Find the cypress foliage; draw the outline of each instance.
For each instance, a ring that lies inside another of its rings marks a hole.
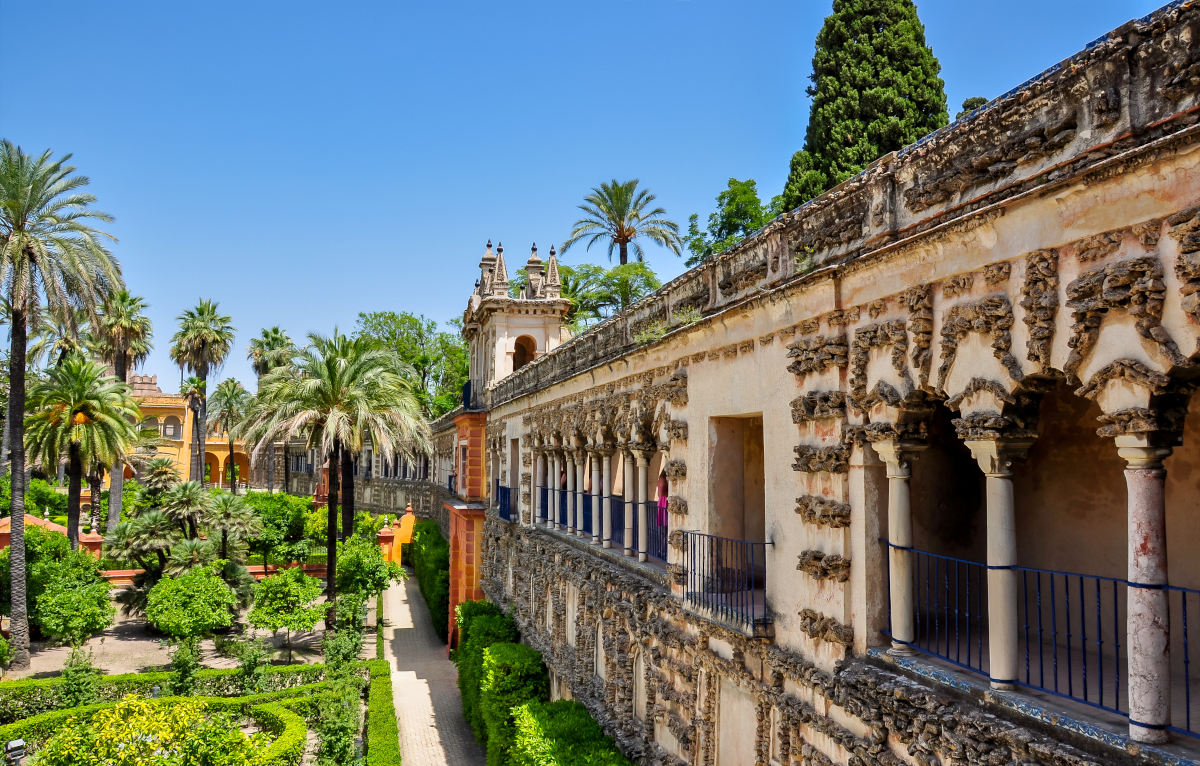
[[[817,36],[809,94],[813,99],[804,149],[794,154],[783,196],[784,208],[789,211],[854,175],[883,154],[899,149],[948,123],[947,102],[939,64],[925,40],[925,32],[913,0],[833,0],[833,10]]]

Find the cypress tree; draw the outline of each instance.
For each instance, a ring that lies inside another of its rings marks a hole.
[[[809,93],[813,99],[804,148],[793,156],[788,180],[783,193],[784,208],[790,211],[857,173],[880,156],[898,149],[947,124],[947,102],[939,64],[928,44],[913,0],[836,0],[817,37]]]

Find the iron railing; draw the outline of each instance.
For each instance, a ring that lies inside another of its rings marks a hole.
[[[1200,685],[1200,679],[1192,678],[1190,664],[1190,638],[1200,626],[1196,624],[1200,617],[1200,590],[1167,585],[1165,589],[1168,599],[1172,676],[1173,683],[1183,686],[1183,706],[1178,705],[1178,695],[1174,695],[1172,706],[1172,725],[1166,727],[1171,731],[1193,737],[1200,737],[1200,721],[1193,723],[1192,706],[1193,698],[1200,695],[1200,688],[1196,689],[1198,695],[1193,695],[1193,683]]]
[[[668,533],[667,528],[666,509],[659,509],[656,501],[647,501],[640,504],[646,516],[647,539],[646,544],[646,552],[648,557],[657,559],[665,562],[667,558]]]
[[[619,496],[611,496],[609,500],[611,507],[611,535],[609,539],[613,547],[623,547],[625,535],[625,505],[623,497]]]
[[[910,548],[913,575],[914,621],[914,638],[909,647],[945,660],[963,668],[987,675],[988,667],[986,650],[987,630],[987,566],[976,562]]]
[[[565,529],[569,527],[568,518],[570,511],[568,507],[568,500],[569,494],[567,490],[563,489],[554,490],[558,496],[558,517],[557,521],[560,529]]]
[[[456,474],[449,474],[448,478],[447,487],[450,494],[456,494]]]
[[[685,600],[693,608],[710,617],[752,632],[756,627],[771,622],[765,598],[766,568],[766,547],[772,543],[726,538],[685,529],[683,533],[686,576]]]
[[[496,483],[496,495],[497,515],[501,520],[512,522],[511,496],[511,488],[501,485],[498,480]]]
[[[549,489],[545,486],[538,486],[538,520],[544,523],[549,519]]]
[[[593,534],[592,513],[594,500],[593,495],[586,493],[577,493],[577,498],[581,499],[582,519],[579,523],[579,527],[584,535],[589,537]]]

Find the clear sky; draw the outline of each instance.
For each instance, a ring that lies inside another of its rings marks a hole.
[[[254,388],[244,348],[262,327],[279,324],[298,340],[310,331],[350,330],[359,310],[409,310],[442,321],[461,315],[486,240],[503,241],[510,269],[523,263],[534,240],[543,255],[566,238],[583,195],[600,181],[638,177],[682,227],[693,211],[705,218],[729,177],[755,178],[764,201],[782,190],[791,154],[804,143],[813,41],[831,2],[769,0],[555,0],[547,2],[462,0],[318,3],[300,0],[187,3],[143,0],[2,1],[0,134],[33,151],[71,152],[114,222],[115,247],[131,290],[149,299],[156,334],[154,352],[144,371],[159,374],[164,390],[176,390],[179,375],[166,352],[178,313],[201,297],[217,300],[239,330],[225,371]],[[1094,38],[1162,4],[1135,0],[923,0],[918,7],[946,83],[951,115],[968,95],[996,96],[1077,51]],[[682,260],[648,247],[649,261],[664,281],[682,271]],[[578,246],[564,260],[607,263],[605,249]]]

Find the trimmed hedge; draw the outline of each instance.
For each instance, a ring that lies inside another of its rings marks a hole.
[[[393,690],[390,675],[391,670],[389,662],[377,660],[366,663],[370,672],[370,684],[368,692],[366,757],[366,766],[398,766],[401,762],[399,736],[396,714],[393,703]]]
[[[376,615],[376,660],[384,660],[385,656],[384,645],[384,600],[382,592],[377,596]]]
[[[546,701],[549,696],[548,674],[540,653],[525,645],[513,643],[496,643],[484,650],[482,661],[482,677],[478,703],[486,734],[487,763],[492,764],[508,764],[514,733],[511,712],[513,708],[529,701]]]
[[[435,632],[444,643],[448,640],[449,592],[449,544],[442,535],[436,521],[422,521],[415,523],[411,547],[413,567],[418,580],[419,588],[426,603]]]
[[[11,723],[63,707],[63,682],[61,677],[41,679],[25,679],[0,683],[0,725]],[[101,676],[97,678],[96,692],[99,702],[115,702],[130,694],[149,697],[155,685],[164,690],[168,688],[173,674],[166,672],[147,673]],[[315,683],[324,677],[324,665],[291,665],[267,668],[265,677],[272,688],[267,691]],[[197,696],[232,697],[240,694],[238,669],[208,669],[198,672]]]
[[[479,706],[479,701],[484,651],[493,644],[504,643],[516,643],[519,639],[519,632],[515,623],[505,615],[483,614],[472,618],[468,624],[468,640],[461,644],[453,659],[458,668],[458,682],[465,716],[481,745],[486,745],[487,733]]]
[[[485,615],[500,616],[504,614],[500,607],[487,600],[463,601],[455,607],[455,615],[459,647],[463,646],[469,637],[470,623],[475,617]]]
[[[623,757],[583,705],[575,701],[560,700],[548,703],[536,701],[529,702],[512,709],[514,735],[507,762],[508,766],[557,766],[561,764],[576,764],[590,766],[630,766],[630,762]]]
[[[308,727],[305,719],[280,703],[268,703],[252,707],[249,712],[249,717],[263,730],[275,736],[275,740],[267,747],[263,754],[264,762],[284,766],[299,766],[303,758],[307,741]]]

